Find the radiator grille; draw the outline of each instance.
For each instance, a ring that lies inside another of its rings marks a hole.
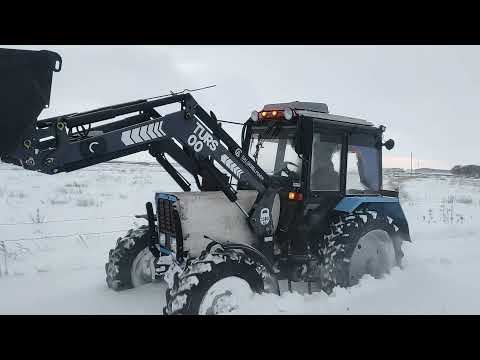
[[[176,236],[176,231],[174,213],[173,202],[167,199],[159,198],[157,202],[157,212],[159,231],[172,236]]]

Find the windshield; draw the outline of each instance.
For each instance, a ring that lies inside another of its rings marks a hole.
[[[274,138],[263,138],[259,133],[252,135],[249,152],[249,156],[256,161],[261,168],[269,175],[295,178],[299,179],[301,174],[302,162],[294,148],[293,134],[280,134],[280,137]]]

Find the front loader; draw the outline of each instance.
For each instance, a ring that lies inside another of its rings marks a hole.
[[[72,171],[142,151],[148,151],[177,183],[184,192],[156,193],[153,203],[146,203],[146,225],[129,231],[110,252],[106,268],[108,287],[117,290],[135,287],[162,277],[167,283],[165,314],[217,314],[235,310],[240,302],[254,292],[281,292],[279,281],[300,282],[315,284],[328,293],[336,286],[352,286],[365,274],[380,277],[402,263],[402,241],[410,241],[408,224],[399,202],[398,192],[382,190],[382,148],[393,148],[393,140],[383,141],[384,126],[377,127],[364,120],[331,114],[326,103],[298,102],[265,105],[261,112],[254,111],[242,127],[241,144],[237,144],[223,128],[213,112],[207,113],[188,92],[128,102],[80,113],[74,113],[38,120],[43,108],[48,107],[53,73],[61,70],[62,58],[55,52],[0,49],[0,92],[1,160],[50,175]],[[172,160],[188,173],[200,191],[191,191],[191,182],[172,164]],[[170,104],[179,104],[178,111],[166,113],[161,109]]]

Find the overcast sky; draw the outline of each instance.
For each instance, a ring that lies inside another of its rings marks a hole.
[[[207,111],[213,110],[219,119],[244,122],[255,108],[259,110],[266,103],[297,101],[326,102],[331,113],[363,118],[387,127],[386,138],[393,138],[397,144],[393,150],[385,153],[385,166],[410,168],[410,151],[414,154],[414,167],[450,168],[457,164],[480,164],[478,133],[480,129],[480,46],[100,46],[1,46],[9,48],[54,50],[63,57],[63,71],[54,75],[50,108],[42,113],[41,118],[164,94],[169,92],[215,84],[215,88],[192,94]],[[240,131],[239,127],[226,126],[237,141]],[[134,160],[150,160],[149,154],[133,155]]]

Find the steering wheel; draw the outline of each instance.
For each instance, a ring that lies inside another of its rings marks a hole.
[[[289,169],[288,170],[288,165],[292,165],[296,167],[297,168],[299,168],[299,165],[292,162],[286,161],[282,163],[283,167],[279,170],[273,173],[274,176],[279,176],[284,172],[286,173],[288,177],[294,176],[298,174],[297,173]]]

